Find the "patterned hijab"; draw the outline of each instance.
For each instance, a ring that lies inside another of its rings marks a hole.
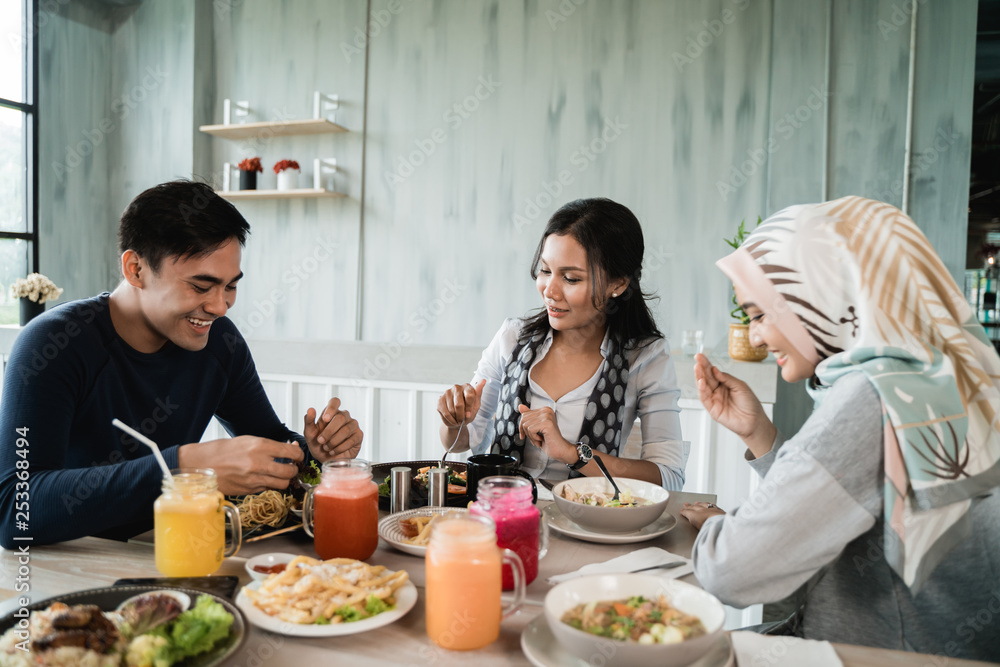
[[[886,560],[915,594],[951,548],[969,533],[971,500],[1000,484],[1000,359],[957,285],[920,230],[903,212],[888,204],[853,196],[821,204],[792,206],[767,219],[735,252],[717,263],[745,298],[755,303],[801,353],[817,365],[815,374],[822,386],[811,388],[815,400],[822,400],[823,388],[851,371],[864,371],[881,398],[884,418],[884,548]]]
[[[629,373],[627,352],[610,340],[609,355],[602,364],[600,377],[588,400],[580,433],[580,442],[590,445],[594,451],[617,456],[621,443],[621,426],[625,411],[624,399]],[[519,435],[519,404],[530,405],[529,371],[546,337],[544,333],[518,341],[503,372],[499,399],[493,422],[493,440],[490,452],[514,456],[518,461],[522,461],[526,442]],[[575,470],[570,476],[581,476]]]

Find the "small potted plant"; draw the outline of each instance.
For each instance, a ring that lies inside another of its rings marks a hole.
[[[239,163],[238,168],[240,171],[240,190],[257,190],[257,173],[263,171],[260,157],[242,159]]]
[[[273,169],[277,176],[277,188],[279,191],[284,190],[292,190],[297,188],[300,174],[300,167],[297,161],[284,159],[278,162],[274,165]]]
[[[15,280],[10,287],[10,297],[19,299],[20,305],[20,326],[25,326],[30,320],[44,312],[46,301],[55,300],[63,293],[63,289],[57,287],[51,279],[39,273],[33,273],[25,278]]]
[[[766,347],[755,347],[751,344],[749,336],[749,317],[737,301],[735,291],[731,291],[731,302],[734,307],[729,314],[739,322],[729,324],[728,349],[730,357],[736,360],[747,361],[761,361],[766,358],[768,353]],[[747,230],[745,226],[745,220],[741,220],[735,236],[731,239],[724,239],[726,243],[734,249],[738,249],[752,230]],[[755,227],[761,224],[761,220],[759,216]]]

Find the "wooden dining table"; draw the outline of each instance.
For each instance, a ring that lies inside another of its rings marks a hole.
[[[482,649],[469,652],[448,651],[433,644],[425,633],[424,584],[424,559],[400,552],[382,540],[369,562],[407,571],[418,590],[418,602],[403,618],[383,627],[353,635],[319,638],[288,637],[251,626],[245,645],[225,664],[242,667],[326,665],[392,665],[482,667],[532,664],[521,650],[521,632],[542,614],[545,595],[552,587],[546,579],[553,575],[573,571],[589,563],[602,562],[643,546],[656,546],[681,556],[689,557],[697,532],[679,513],[684,502],[715,501],[715,495],[672,492],[667,510],[678,519],[675,527],[662,536],[642,543],[606,544],[583,541],[551,531],[548,554],[540,561],[538,578],[528,586],[526,600],[519,610],[502,622],[499,640]],[[28,584],[31,603],[75,591],[108,586],[121,578],[158,577],[149,533],[127,543],[89,537],[49,546],[30,546]],[[846,667],[882,667],[888,665],[912,665],[970,667],[987,663],[834,643],[834,649]],[[316,556],[311,540],[301,530],[246,543],[237,556],[226,558],[217,574],[238,576],[241,586],[252,581],[245,567],[246,559],[262,553],[285,552]],[[0,617],[14,611],[23,592],[17,592],[19,560],[17,551],[0,550]],[[679,579],[699,585],[691,573]]]

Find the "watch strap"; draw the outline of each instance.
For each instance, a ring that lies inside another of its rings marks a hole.
[[[571,464],[566,464],[568,468],[573,471],[577,471],[591,461],[594,455],[592,453],[590,458],[585,459],[582,457],[581,448],[583,445],[583,443],[577,443],[578,459],[575,463]]]

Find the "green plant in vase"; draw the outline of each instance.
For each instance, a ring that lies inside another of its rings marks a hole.
[[[751,346],[749,338],[749,326],[750,318],[742,308],[736,297],[735,291],[731,288],[731,301],[733,308],[729,315],[739,323],[731,323],[728,340],[728,350],[731,358],[744,361],[760,361],[767,357],[767,348]],[[759,215],[753,228],[747,229],[744,218],[740,223],[733,238],[723,238],[727,244],[734,249],[739,249],[746,238],[763,221]]]
[[[734,249],[739,249],[745,239],[753,230],[746,230],[745,219],[740,222],[736,235],[732,238],[724,238],[725,242]],[[749,325],[749,318],[738,302],[736,296],[735,291],[731,289],[731,302],[734,307],[729,314],[735,319],[739,320],[742,325]],[[762,219],[759,215],[754,229],[761,224]]]

